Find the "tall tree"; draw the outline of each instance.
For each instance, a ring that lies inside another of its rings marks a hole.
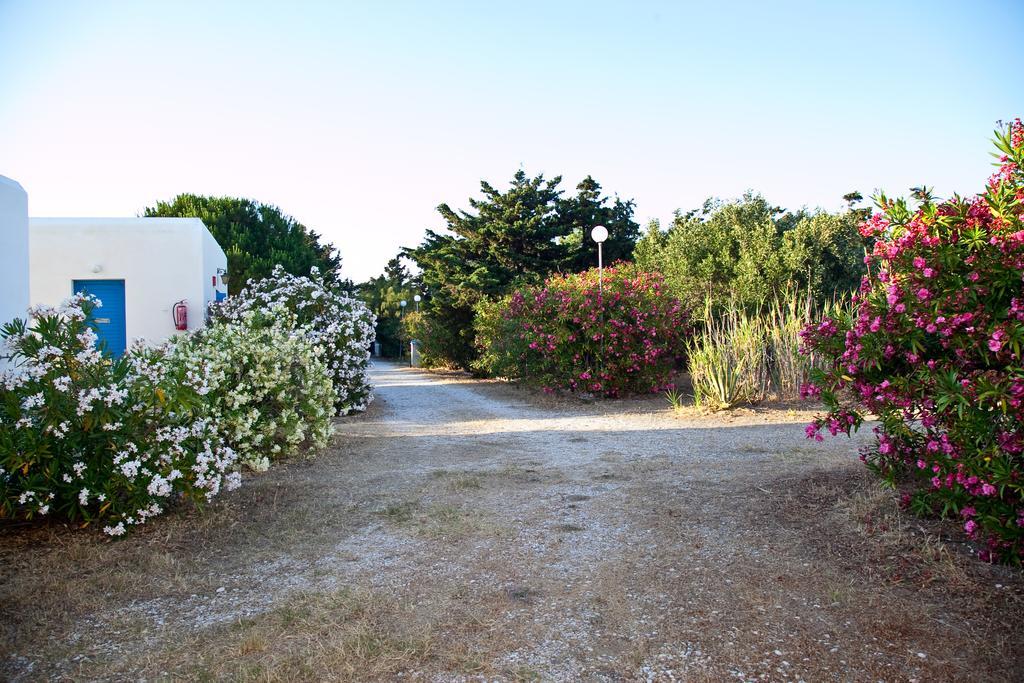
[[[205,196],[190,194],[180,194],[170,201],[158,201],[156,205],[143,209],[146,217],[195,217],[203,220],[228,257],[229,293],[238,293],[250,278],[258,279],[268,276],[278,263],[288,272],[298,275],[308,275],[312,267],[317,267],[329,283],[340,286],[341,258],[331,245],[321,243],[319,235],[284,213],[277,207],[242,198]]]
[[[606,263],[631,259],[633,250],[639,235],[639,226],[633,219],[635,203],[631,200],[624,202],[617,197],[610,199],[602,197],[600,184],[589,175],[577,185],[576,195],[559,201],[558,214],[564,230],[569,230],[562,242],[567,251],[564,268],[575,273],[595,266],[595,247],[590,237],[591,230],[598,225],[605,225],[609,234],[603,245],[603,255]]]
[[[530,178],[521,170],[514,175],[507,191],[501,191],[481,180],[482,199],[469,199],[470,210],[455,210],[443,203],[437,209],[446,222],[447,234],[429,231],[419,247],[403,249],[403,253],[420,266],[423,287],[429,296],[427,310],[433,329],[446,338],[438,345],[449,350],[451,363],[467,367],[474,356],[473,309],[480,301],[502,295],[518,285],[539,283],[554,272],[582,270],[596,265],[589,232],[596,224],[605,224],[611,236],[605,247],[610,261],[630,256],[639,228],[632,220],[633,202],[602,198],[600,185],[588,176],[577,188],[577,195],[563,199],[559,176],[547,181],[543,174]]]

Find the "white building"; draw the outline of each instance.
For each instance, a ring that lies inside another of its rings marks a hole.
[[[19,317],[23,318],[29,303],[29,237],[27,199],[26,193],[19,183],[0,175],[0,325]]]
[[[204,326],[208,304],[226,296],[226,255],[199,218],[30,218],[29,223],[30,263],[29,267],[30,299],[33,304],[56,305],[78,291],[88,291],[102,300],[103,306],[94,313],[101,340],[112,354],[119,355],[131,340],[141,338],[151,342],[160,342],[175,333],[182,303],[187,314],[187,330]]]

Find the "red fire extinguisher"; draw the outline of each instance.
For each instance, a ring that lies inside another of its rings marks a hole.
[[[176,331],[177,330],[187,330],[188,326],[187,321],[187,305],[185,300],[182,300],[173,305],[173,318]]]

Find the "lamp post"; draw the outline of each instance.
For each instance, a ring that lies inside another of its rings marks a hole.
[[[599,285],[599,306],[601,315],[602,329],[604,324],[603,284],[603,258],[602,245],[608,236],[608,232],[605,226],[601,225],[597,225],[592,229],[591,236],[593,240],[597,243],[598,249]],[[602,332],[601,339],[601,347],[600,364],[603,371],[605,342],[604,337],[604,332]]]
[[[416,305],[416,311],[418,314],[419,310],[419,305],[421,301],[421,296],[417,294],[417,295],[414,296],[414,301]]]
[[[598,249],[599,283],[599,295],[603,297],[603,260],[602,245],[608,236],[608,232],[604,225],[599,225],[594,227],[591,233],[592,239],[597,243]]]
[[[400,307],[400,327],[404,329],[404,325],[401,325],[401,321],[404,320],[404,312],[407,305],[407,301],[403,299],[399,301]],[[404,348],[400,348],[400,358],[404,356]]]

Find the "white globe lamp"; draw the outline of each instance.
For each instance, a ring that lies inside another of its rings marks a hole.
[[[591,234],[592,239],[597,243],[598,247],[599,284],[599,295],[603,296],[603,264],[602,243],[608,238],[608,231],[606,227],[602,225],[597,225],[592,229]]]

